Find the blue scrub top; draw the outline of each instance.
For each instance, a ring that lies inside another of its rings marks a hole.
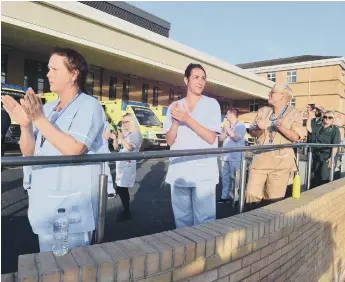
[[[99,176],[101,172],[102,163],[91,163],[93,164],[73,165],[54,165],[32,166],[31,187],[29,191],[29,205],[28,216],[34,233],[39,234],[51,234],[53,231],[53,223],[55,219],[59,208],[65,208],[67,215],[73,209],[78,211],[82,219],[80,223],[70,224],[69,233],[75,233],[91,231],[95,229],[95,221],[97,217],[98,188]],[[59,112],[54,111],[60,100],[51,102],[44,105],[44,114],[54,125],[58,129],[71,136],[77,141],[86,145],[88,149],[84,154],[95,154],[104,152],[104,139],[102,135],[105,122],[105,117],[103,109],[99,102],[92,97],[84,93],[80,93],[63,109]],[[36,137],[35,150],[35,155],[40,156],[57,156],[62,155],[47,139],[42,145],[42,135],[38,130],[34,128],[34,132]]]

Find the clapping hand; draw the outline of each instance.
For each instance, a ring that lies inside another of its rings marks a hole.
[[[189,114],[188,113],[185,109],[180,106],[178,102],[175,102],[172,107],[170,111],[171,115],[173,119],[179,122],[183,122],[186,123],[189,118]]]
[[[277,120],[276,125],[277,129],[280,129],[283,125],[283,119],[281,118]]]
[[[257,118],[255,121],[257,126],[260,130],[265,130],[268,126],[268,121],[266,120],[262,120],[261,118]]]
[[[103,133],[103,137],[107,140],[111,138],[111,133],[109,132],[104,131]]]
[[[6,95],[5,95],[1,97],[2,104],[3,102],[3,107],[9,115],[11,119],[12,120],[16,121],[21,127],[28,127],[31,123],[31,122],[23,108],[23,106],[16,101],[13,97]],[[23,100],[22,98],[21,103]]]
[[[35,121],[43,116],[43,105],[41,100],[39,96],[35,94],[35,93],[32,88],[29,88],[29,89],[23,99],[20,101],[23,107],[23,109],[27,115],[30,121],[35,122]]]
[[[118,139],[119,143],[122,143],[123,139],[123,133],[120,131],[118,131]]]
[[[225,125],[225,129],[227,133],[229,136],[233,136],[234,132],[231,128],[230,124],[228,121]]]

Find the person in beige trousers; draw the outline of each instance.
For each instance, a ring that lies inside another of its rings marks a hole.
[[[304,138],[307,133],[302,123],[302,113],[294,107],[289,105],[289,103],[293,95],[291,88],[287,85],[278,85],[276,84],[269,93],[268,102],[269,106],[264,107],[259,110],[255,119],[250,128],[249,132],[253,137],[257,137],[257,145],[271,145],[290,144],[298,141]],[[292,172],[297,170],[293,148],[286,148],[260,153],[254,153],[249,175],[246,194],[246,210],[250,209],[262,202],[267,204],[284,198],[291,171]]]

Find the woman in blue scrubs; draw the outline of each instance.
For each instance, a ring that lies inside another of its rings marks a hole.
[[[47,75],[51,91],[59,94],[59,99],[42,105],[40,99],[30,87],[24,98],[19,103],[8,96],[1,97],[4,107],[11,117],[19,123],[21,127],[20,147],[24,156],[49,156],[95,154],[103,151],[104,141],[102,136],[105,120],[102,107],[96,99],[85,93],[85,85],[88,72],[88,65],[84,58],[75,50],[64,48],[58,48],[53,51],[50,57],[48,67],[49,71]],[[89,245],[97,216],[98,190],[99,175],[101,171],[101,163],[78,165],[50,165],[32,166],[31,187],[28,191],[29,197],[29,205],[28,216],[33,232],[39,236],[40,251],[52,251],[53,229],[53,224],[59,208],[64,208],[70,218],[69,233],[69,248]]]

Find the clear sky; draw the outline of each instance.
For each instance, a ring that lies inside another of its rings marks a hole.
[[[146,2],[127,2],[171,23],[170,38],[181,43],[233,64],[243,63],[278,58],[303,55],[316,55],[345,56],[345,2]]]

